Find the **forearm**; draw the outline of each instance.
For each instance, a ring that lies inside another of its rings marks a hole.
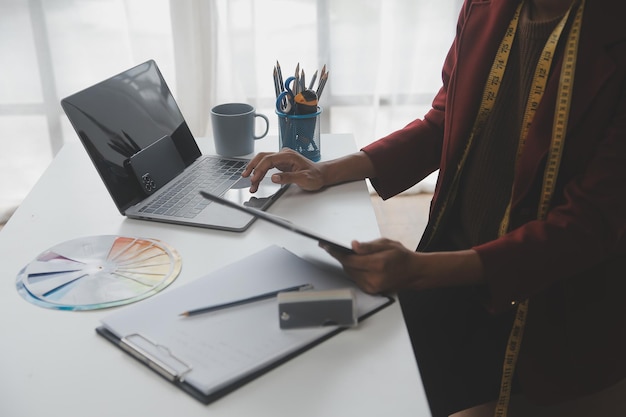
[[[375,173],[373,165],[369,157],[362,150],[355,153],[329,161],[319,162],[319,168],[322,174],[324,186],[328,186],[351,181],[361,180],[373,177]]]
[[[397,241],[382,238],[367,242],[352,241],[352,248],[357,256],[336,251],[329,247],[324,248],[342,263],[344,269],[359,286],[363,290],[369,293],[379,293],[409,289],[418,290],[447,287],[480,285],[484,283],[482,262],[476,250],[425,253],[412,251]]]
[[[424,253],[416,252],[413,267],[418,278],[414,283],[415,289],[421,289],[447,287],[485,284],[482,262],[477,252],[471,249],[458,251]]]

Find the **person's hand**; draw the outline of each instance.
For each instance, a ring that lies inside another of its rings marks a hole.
[[[243,177],[249,177],[251,182],[250,192],[256,192],[261,181],[270,169],[275,168],[283,172],[273,174],[271,177],[272,182],[279,184],[289,184],[293,183],[308,191],[315,191],[320,189],[325,185],[321,170],[320,165],[313,162],[296,152],[287,148],[283,148],[280,152],[274,153],[263,152],[256,155],[248,164],[242,174]]]
[[[419,260],[418,254],[406,248],[399,242],[384,238],[368,242],[361,242],[353,241],[351,246],[356,254],[345,254],[323,244],[319,245],[341,263],[345,271],[358,286],[364,291],[372,294],[390,292],[408,288],[415,288],[416,281],[419,276],[415,274],[415,268]]]
[[[348,254],[337,250],[328,245],[320,244],[327,252],[341,263],[345,271],[358,286],[364,291],[371,294],[391,292],[407,289],[419,290],[428,288],[485,284],[483,265],[477,252],[473,249],[454,251],[425,253],[421,252],[413,252],[405,247],[399,242],[384,238],[380,238],[370,242],[363,242],[353,241],[351,246],[355,254]]]

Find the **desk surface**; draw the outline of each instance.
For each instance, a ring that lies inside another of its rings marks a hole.
[[[81,145],[71,142],[64,147],[0,234],[0,329],[2,336],[0,359],[0,415],[13,417],[42,416],[196,416],[209,414],[213,416],[430,416],[399,305],[395,304],[372,317],[354,329],[347,330],[208,406],[203,405],[163,380],[94,333],[101,318],[112,310],[72,312],[43,309],[27,302],[16,292],[15,279],[20,269],[49,247],[64,241],[83,236],[110,234],[158,238],[177,248],[183,259],[182,273],[167,291],[274,243],[286,248],[302,257],[320,262],[335,263],[315,242],[258,220],[244,234],[127,219],[119,214]],[[268,210],[347,245],[351,239],[373,240],[379,234],[365,182],[353,182],[310,194],[293,186]],[[352,135],[322,135],[323,158],[328,159],[354,152],[355,144]],[[257,140],[256,151],[276,149],[277,138]],[[212,153],[211,141],[198,139],[204,153]]]

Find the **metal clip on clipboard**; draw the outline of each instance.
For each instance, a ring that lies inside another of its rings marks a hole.
[[[177,357],[165,346],[159,344],[138,333],[133,333],[120,339],[120,347],[137,359],[141,361],[167,379],[172,382],[177,381],[182,382],[186,374],[192,370],[192,366]]]

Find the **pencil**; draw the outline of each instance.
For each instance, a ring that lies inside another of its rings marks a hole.
[[[314,84],[317,78],[318,71],[316,70],[312,78],[308,87],[308,89],[312,90],[314,86]]]
[[[293,94],[296,95],[301,91],[299,91],[300,85],[300,64],[298,63],[296,68],[294,78],[295,78],[293,88]]]
[[[228,308],[247,304],[276,297],[279,293],[286,292],[290,292],[308,290],[314,287],[310,284],[305,284],[292,287],[290,287],[242,299],[229,302],[186,311],[180,314],[180,316],[189,317],[201,314],[217,311]]]
[[[279,94],[280,96],[281,90],[278,75],[277,68],[275,67],[273,72],[273,76],[275,91],[276,97],[278,98]]]
[[[281,93],[284,90],[283,78],[281,68],[279,63],[277,59],[276,63],[276,67],[278,76],[278,79]]]
[[[327,81],[328,77],[328,72],[324,72],[320,77],[320,78],[316,92],[316,93],[318,97],[318,101],[321,96]]]

